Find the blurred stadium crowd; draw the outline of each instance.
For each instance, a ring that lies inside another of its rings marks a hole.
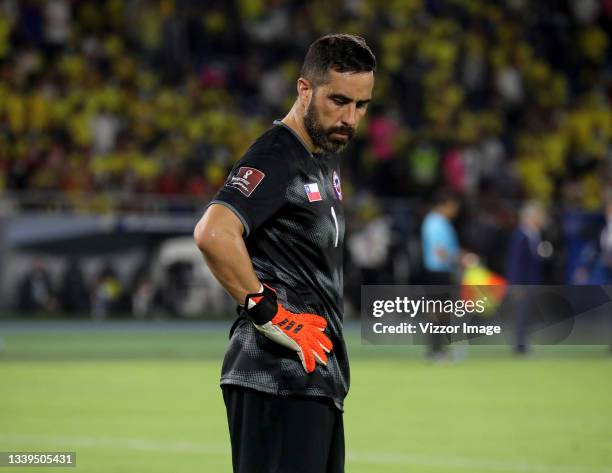
[[[140,1],[3,0],[0,4],[0,105],[2,188],[14,190],[60,190],[66,193],[108,191],[201,195],[220,186],[229,166],[273,118],[281,116],[293,99],[294,82],[305,50],[311,39],[334,29],[366,36],[379,57],[375,103],[368,122],[346,162],[354,188],[371,188],[377,195],[420,196],[443,184],[471,195],[490,188],[507,197],[532,196],[548,202],[564,200],[591,210],[602,206],[602,182],[610,179],[611,110],[612,4],[609,0],[568,0],[547,2],[460,0],[231,1]]]
[[[538,3],[525,0],[262,0],[206,1],[172,0],[144,1],[0,0],[0,192],[13,208],[48,208],[55,198],[67,202],[73,210],[103,212],[140,209],[146,195],[190,198],[197,210],[223,182],[230,167],[252,141],[292,105],[296,76],[307,46],[318,36],[336,30],[365,36],[379,59],[373,107],[344,160],[343,182],[354,232],[379,242],[385,252],[364,252],[348,262],[361,262],[376,274],[392,274],[392,281],[406,282],[411,249],[406,247],[407,235],[417,235],[419,222],[436,190],[445,187],[461,194],[465,204],[458,225],[463,246],[478,253],[493,270],[504,273],[505,245],[521,202],[536,199],[551,209],[549,232],[557,250],[550,263],[549,282],[588,282],[574,276],[600,254],[599,238],[606,223],[602,210],[612,182],[612,0],[556,0]],[[359,242],[349,246],[349,254],[361,247]]]

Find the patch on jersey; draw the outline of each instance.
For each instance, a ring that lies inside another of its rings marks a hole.
[[[321,201],[322,199],[321,195],[318,188],[318,184],[316,183],[312,183],[310,184],[305,184],[304,186],[309,202],[312,202]]]
[[[252,167],[240,167],[235,175],[231,177],[227,185],[237,188],[239,191],[248,198],[265,177],[264,173]]]
[[[333,186],[334,190],[337,197],[340,202],[342,199],[341,182],[338,174],[334,169],[332,178]]]

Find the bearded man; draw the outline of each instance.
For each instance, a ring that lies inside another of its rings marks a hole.
[[[234,472],[340,473],[344,471],[343,402],[349,387],[349,368],[343,332],[343,246],[345,226],[338,154],[352,138],[371,101],[376,60],[363,38],[342,33],[318,38],[308,49],[297,83],[297,99],[287,115],[257,139],[235,166],[215,198],[209,205],[194,232],[196,242],[213,274],[239,305],[239,316],[230,331],[230,341],[222,367],[221,386],[227,411]]]

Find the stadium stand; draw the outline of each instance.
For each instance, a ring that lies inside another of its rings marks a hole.
[[[549,269],[550,281],[574,282],[576,267],[584,268],[585,249],[597,239],[604,224],[601,211],[612,179],[612,2],[608,0],[557,0],[550,2],[462,0],[328,0],[144,1],[1,0],[0,11],[0,213],[8,215],[34,211],[101,214],[124,212],[197,214],[226,177],[229,168],[251,142],[290,106],[302,53],[313,38],[334,30],[366,36],[379,58],[375,98],[366,125],[346,153],[343,171],[344,191],[356,232],[382,214],[391,215],[390,255],[409,252],[408,235],[416,235],[419,221],[436,190],[442,187],[461,193],[467,203],[457,225],[463,245],[479,254],[490,268],[503,273],[504,246],[516,220],[514,211],[529,198],[551,207],[552,236],[557,250]],[[391,270],[395,280],[411,280],[396,264]]]

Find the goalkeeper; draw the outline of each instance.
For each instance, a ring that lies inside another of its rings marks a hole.
[[[194,237],[213,274],[239,304],[239,316],[230,330],[230,341],[222,367],[221,384],[227,412],[235,473],[335,473],[344,471],[343,402],[349,387],[349,366],[342,331],[343,305],[343,281],[342,258],[345,226],[338,154],[354,135],[371,99],[376,64],[374,55],[361,37],[340,34],[321,37],[310,46],[297,81],[297,99],[288,114],[257,139],[235,166],[196,227]]]

